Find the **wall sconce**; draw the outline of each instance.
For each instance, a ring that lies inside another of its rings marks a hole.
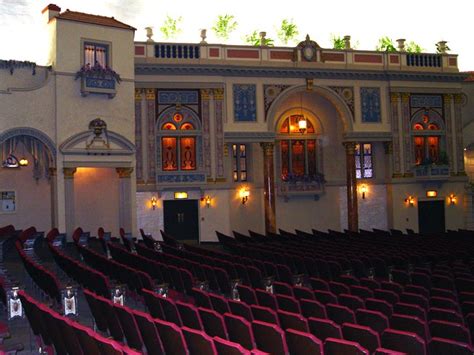
[[[413,207],[415,203],[415,198],[412,196],[410,195],[404,200],[406,204],[410,207]]]
[[[245,204],[248,200],[250,193],[250,191],[246,188],[242,188],[239,193],[240,199],[241,197],[242,204]]]
[[[307,128],[307,121],[305,117],[301,115],[298,121],[298,127],[301,134],[304,134],[306,132]]]
[[[211,198],[208,194],[207,196],[201,198],[201,201],[205,203],[207,208],[210,208],[211,202]]]
[[[157,198],[153,196],[151,199],[151,201],[152,209],[155,210],[157,205]]]
[[[427,190],[426,193],[426,197],[430,198],[434,198],[437,197],[437,191],[435,190]]]
[[[19,161],[19,165],[22,166],[28,166],[29,163],[27,158],[24,155]]]
[[[363,184],[360,187],[360,191],[362,195],[362,199],[365,199],[366,193],[368,189],[367,190],[367,185]]]
[[[455,205],[457,202],[457,196],[454,194],[450,194],[448,197],[449,206],[450,205]]]

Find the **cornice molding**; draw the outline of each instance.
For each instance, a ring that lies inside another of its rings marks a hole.
[[[323,79],[371,80],[384,81],[390,80],[403,81],[460,82],[467,78],[467,74],[463,73],[439,73],[409,72],[357,70],[321,69],[295,68],[250,67],[234,66],[204,65],[183,65],[161,64],[149,64],[141,63],[135,65],[135,75],[173,75],[182,76],[186,75],[223,76],[258,77],[308,78]]]

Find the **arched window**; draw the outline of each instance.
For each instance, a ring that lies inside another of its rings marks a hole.
[[[176,109],[168,111],[160,117],[159,125],[160,129],[158,133],[161,156],[161,170],[165,172],[178,171],[194,171],[198,169],[197,152],[198,139],[201,136],[200,123],[195,114],[190,110],[178,111]]]
[[[414,159],[415,165],[434,164],[443,164],[447,163],[446,159],[446,155],[444,147],[445,143],[445,125],[443,120],[437,111],[433,110],[423,109],[414,114],[411,121],[411,132],[414,150]]]
[[[314,178],[321,173],[320,164],[320,147],[317,134],[313,124],[309,119],[302,115],[291,115],[282,119],[278,129],[277,138],[279,142],[280,173],[282,181],[290,181],[294,179],[310,179]],[[306,121],[306,129],[301,129],[300,120]]]

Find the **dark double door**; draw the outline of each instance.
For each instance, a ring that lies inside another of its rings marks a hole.
[[[164,200],[164,231],[179,240],[190,240],[199,241],[198,200]]]
[[[437,200],[433,201],[418,201],[418,210],[419,232],[423,234],[430,234],[444,232],[445,230],[445,208],[443,200]]]

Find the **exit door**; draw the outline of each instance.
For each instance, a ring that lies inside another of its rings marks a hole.
[[[445,219],[444,200],[438,201],[418,201],[418,207],[419,233],[426,234],[441,233],[445,231]]]
[[[164,200],[164,231],[173,237],[178,240],[191,240],[198,241],[199,239],[198,204],[198,200]]]

